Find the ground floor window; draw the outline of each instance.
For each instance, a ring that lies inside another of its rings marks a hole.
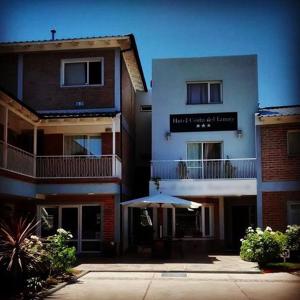
[[[214,237],[213,226],[213,205],[203,205],[197,209],[183,208],[176,208],[175,211],[176,233],[177,237]]]
[[[66,206],[62,205],[52,206],[40,206],[38,209],[39,217],[41,222],[40,231],[40,236],[45,237],[55,234],[57,229],[61,227],[72,233],[73,237],[71,244],[75,246],[78,252],[101,252],[102,228],[102,214],[101,205],[90,205],[82,205]]]
[[[300,225],[300,202],[288,202],[288,224],[291,225]]]

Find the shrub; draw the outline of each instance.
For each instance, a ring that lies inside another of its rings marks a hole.
[[[72,237],[71,233],[59,227],[56,234],[47,238],[47,243],[46,247],[47,251],[48,259],[50,263],[50,273],[58,274],[66,272],[76,261],[76,251],[75,247],[68,247],[67,243]]]
[[[5,287],[9,290],[9,285],[17,290],[23,287],[26,280],[43,269],[43,257],[44,253],[42,249],[42,244],[36,236],[31,236],[39,222],[30,221],[22,217],[17,219],[11,219],[10,222],[0,222],[0,262],[2,266],[2,275],[8,283]]]
[[[298,225],[288,225],[287,228],[285,235],[286,235],[287,243],[287,248],[291,250],[292,251],[300,251],[300,226]]]
[[[286,237],[283,233],[279,232],[275,232],[268,226],[263,232],[259,227],[255,230],[250,227],[249,226],[246,232],[246,236],[242,239],[242,243],[240,251],[240,255],[243,260],[249,261],[256,262],[260,265],[264,265],[266,263],[275,261],[279,259],[282,251],[286,245]]]

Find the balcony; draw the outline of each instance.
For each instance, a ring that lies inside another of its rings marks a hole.
[[[176,196],[228,196],[251,195],[256,195],[257,191],[256,182],[256,158],[240,158],[238,159],[224,159],[202,160],[156,160],[151,162],[151,172],[150,191],[154,193],[158,191]]]
[[[66,156],[35,156],[32,154],[17,147],[4,143],[0,141],[0,168],[22,175],[28,176],[40,179],[63,178],[121,178],[121,159],[116,155],[108,155],[94,156],[88,155]]]
[[[176,179],[237,179],[256,178],[256,158],[246,158],[244,159],[227,159],[205,160],[160,160],[152,161],[151,170],[151,177],[165,180]]]

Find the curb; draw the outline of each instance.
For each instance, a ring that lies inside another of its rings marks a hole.
[[[48,290],[38,293],[37,296],[42,299],[49,296],[50,295],[61,289],[66,286],[70,284],[72,284],[72,282],[63,282],[56,285],[56,286]],[[89,273],[90,271],[86,270],[88,271],[84,271],[77,276],[76,275],[76,279],[78,279]]]

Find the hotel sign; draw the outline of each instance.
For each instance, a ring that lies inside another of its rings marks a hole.
[[[210,131],[232,131],[238,129],[237,114],[236,112],[227,112],[225,113],[212,113],[190,114],[182,114],[170,115],[170,132],[187,132]]]

